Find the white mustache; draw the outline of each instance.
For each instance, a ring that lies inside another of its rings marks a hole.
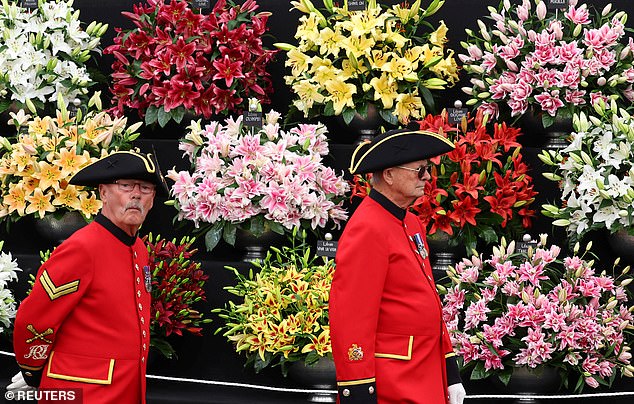
[[[136,209],[140,211],[140,213],[144,214],[145,213],[145,209],[144,208],[139,202],[135,201],[129,201],[125,206],[125,210],[132,209]]]

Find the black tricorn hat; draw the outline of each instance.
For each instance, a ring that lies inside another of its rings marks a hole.
[[[119,179],[136,179],[150,182],[156,185],[156,193],[167,197],[168,193],[167,185],[159,167],[157,159],[151,154],[144,154],[131,151],[118,151],[106,156],[85,167],[78,172],[70,179],[69,183],[73,185],[96,187],[100,184],[107,184]]]
[[[371,173],[387,168],[419,160],[423,160],[444,154],[454,149],[454,144],[443,136],[427,130],[395,129],[386,132],[374,138],[369,142],[360,144],[352,154],[349,172],[353,174]]]

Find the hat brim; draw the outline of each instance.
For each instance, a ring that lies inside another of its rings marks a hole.
[[[444,154],[454,149],[453,142],[439,134],[426,130],[399,129],[386,132],[369,142],[359,145],[353,153],[349,170],[351,174],[360,174],[376,172],[388,168],[415,161],[424,160]]]
[[[69,180],[69,184],[83,186],[96,187],[100,184],[106,184],[111,183],[119,179],[134,179],[146,181],[154,184],[158,195],[167,196],[168,192],[167,185],[161,173],[155,156],[148,154],[146,155],[130,151],[118,151],[106,156],[85,167],[78,172]]]

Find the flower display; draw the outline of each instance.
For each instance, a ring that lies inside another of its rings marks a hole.
[[[95,192],[84,187],[69,185],[68,182],[72,176],[84,167],[113,151],[130,149],[132,141],[138,137],[137,130],[141,122],[128,127],[126,118],[113,118],[101,109],[100,93],[95,93],[88,103],[88,111],[84,114],[80,108],[76,116],[71,117],[63,102],[59,102],[56,116],[32,117],[21,110],[17,113],[11,113],[11,123],[16,126],[18,133],[15,138],[0,137],[0,219],[14,221],[31,214],[41,218],[47,214],[55,212],[78,211],[87,219],[98,213],[101,205]]]
[[[161,127],[171,120],[180,123],[186,113],[209,118],[216,114],[240,113],[247,109],[248,97],[256,97],[263,103],[269,103],[269,96],[272,92],[272,82],[266,68],[277,51],[264,49],[261,38],[267,30],[266,26],[269,13],[256,11],[259,7],[254,0],[247,0],[241,5],[237,5],[231,0],[218,0],[209,14],[202,14],[191,7],[187,1],[148,0],[146,5],[135,5],[133,12],[122,12],[136,27],[130,30],[118,29],[113,44],[103,51],[114,56],[111,91],[113,95],[114,111],[121,115],[128,109],[136,110],[148,125],[157,121]]]
[[[504,123],[487,126],[486,116],[480,111],[473,117],[465,118],[458,127],[449,125],[447,110],[438,115],[429,115],[417,122],[421,130],[430,130],[454,141],[456,147],[452,152],[431,159],[430,179],[425,185],[424,194],[413,203],[411,208],[419,217],[428,230],[428,235],[432,238],[435,234],[446,233],[450,246],[463,246],[469,255],[479,241],[489,244],[499,241],[501,235],[512,237],[522,234],[530,227],[535,211],[530,208],[536,195],[528,167],[521,153],[521,147],[516,141],[521,131]],[[352,195],[362,197],[368,194],[367,181],[356,175]]]
[[[541,113],[544,128],[553,124],[555,117],[570,118],[574,112],[589,111],[598,99],[607,102],[611,99],[617,100],[620,105],[629,106],[634,99],[634,70],[632,66],[634,43],[631,38],[625,42],[625,29],[626,13],[613,11],[609,3],[600,13],[585,4],[577,5],[577,0],[573,0],[566,10],[548,10],[544,0],[524,0],[519,4],[513,4],[508,0],[502,0],[497,9],[490,8],[490,26],[478,19],[478,31],[467,30],[468,40],[463,45],[468,53],[459,56],[471,78],[472,85],[463,89],[473,97],[466,104],[478,106],[494,115],[499,113],[500,107],[507,105],[512,116],[520,116],[530,108]]]
[[[0,252],[0,335],[1,335],[12,327],[11,320],[16,316],[17,306],[12,291],[6,287],[9,282],[17,280],[17,272],[22,270],[18,266],[17,262],[10,253]],[[4,242],[0,240],[0,251],[2,249]]]
[[[348,217],[342,206],[348,183],[331,168],[324,165],[322,159],[328,152],[326,129],[322,124],[299,124],[286,131],[280,129],[278,112],[272,111],[266,114],[264,125],[260,129],[243,125],[243,116],[227,119],[224,124],[213,121],[203,128],[199,122],[192,121],[187,134],[179,146],[192,163],[192,171],[169,170],[167,177],[174,181],[171,190],[178,213],[178,218],[192,221],[205,235],[207,250],[213,249],[221,238],[233,246],[238,226],[258,237],[267,228],[279,234],[298,226],[308,227],[313,229],[325,227],[330,220],[337,226]]]
[[[193,308],[197,302],[206,300],[206,295],[204,287],[208,277],[201,268],[201,263],[191,260],[198,250],[192,248],[196,238],[185,237],[179,241],[162,239],[160,235],[155,237],[151,234],[144,238],[150,257],[150,271],[152,275],[152,288],[151,295],[152,299],[151,312],[152,320],[150,326],[151,346],[156,347],[165,357],[172,358],[174,350],[166,338],[173,334],[178,335],[188,332],[194,335],[201,336],[202,326],[212,320],[203,319],[203,314]]]
[[[305,14],[300,19],[295,37],[300,41],[296,46],[289,44],[275,44],[287,52],[286,65],[291,68],[291,74],[284,78],[297,96],[291,107],[303,113],[305,117],[341,115],[346,123],[350,122],[357,113],[365,117],[369,105],[375,105],[382,119],[390,124],[405,123],[412,119],[420,119],[425,113],[425,104],[429,107],[433,105],[432,90],[438,90],[454,84],[458,80],[457,67],[452,51],[445,49],[447,27],[442,21],[434,32],[427,29],[430,25],[425,19],[435,13],[445,1],[433,0],[427,9],[421,8],[421,0],[417,0],[409,7],[403,4],[386,7],[373,0],[367,1],[367,9],[363,11],[348,11],[347,1],[340,7],[334,5],[332,0],[324,1],[325,9],[322,14],[309,0],[291,1],[295,9]]]
[[[530,227],[535,211],[530,208],[536,195],[528,166],[523,158],[517,138],[521,133],[519,129],[502,122],[487,126],[487,117],[479,110],[475,117],[463,120],[457,128],[448,124],[446,110],[439,116],[428,115],[424,120],[418,122],[420,129],[444,134],[455,143],[455,149],[445,155],[432,158],[431,179],[425,186],[425,194],[416,200],[412,207],[432,236],[438,231],[448,234],[450,246],[464,246],[468,254],[475,248],[479,239],[487,245],[498,241],[501,236],[517,237]]]
[[[326,356],[331,357],[331,351],[328,312],[329,293],[335,266],[334,260],[312,255],[306,241],[306,231],[294,229],[290,246],[284,246],[280,249],[272,246],[264,260],[253,262],[258,272],[254,275],[252,271],[246,276],[239,273],[236,268],[226,267],[234,272],[237,282],[235,286],[224,287],[225,289],[244,300],[237,303],[229,301],[225,308],[213,310],[226,322],[217,332],[224,331],[224,336],[233,343],[237,352],[246,352],[248,365],[259,371],[268,366],[282,366],[282,372],[286,374],[288,364],[297,361],[304,361],[307,366]]]
[[[633,377],[634,368],[631,364],[631,335],[626,331],[634,326],[633,308],[628,299],[627,285],[633,280],[628,267],[617,275],[616,262],[609,275],[595,267],[594,261],[584,259],[585,254],[591,254],[591,245],[587,246],[585,253],[579,255],[579,244],[575,247],[573,255],[561,259],[559,246],[548,244],[544,234],[535,247],[529,247],[527,252],[515,252],[515,242],[507,243],[503,240],[488,259],[475,255],[469,259],[465,259],[447,271],[452,282],[445,294],[443,313],[456,353],[462,357],[463,367],[471,369],[471,379],[479,379],[494,375],[507,384],[514,368],[524,366],[530,368],[548,366],[557,368],[561,375],[564,387],[568,387],[568,377],[578,377],[573,388],[579,393],[585,385],[595,388],[601,384],[609,387],[617,374]]]
[[[573,117],[573,126],[575,130],[571,135],[571,142],[565,149],[557,150],[543,151],[539,157],[546,164],[553,167],[554,172],[543,174],[548,178],[559,183],[562,191],[558,205],[544,205],[544,215],[554,218],[553,225],[566,227],[567,234],[572,243],[581,239],[590,231],[604,228],[613,233],[621,229],[630,229],[634,223],[634,164],[631,157],[634,152],[634,144],[631,137],[634,132],[634,119],[613,100],[610,104],[598,103],[591,114],[579,113]]]
[[[76,98],[85,96],[88,92],[88,88],[95,83],[86,66],[92,54],[99,52],[100,37],[106,32],[109,25],[95,22],[82,29],[78,10],[72,9],[73,0],[38,1],[38,9],[30,10],[19,6],[17,2],[3,0],[0,12],[0,63],[3,67],[3,73],[0,77],[0,112],[5,111],[13,104],[19,108],[29,108],[33,113],[44,110],[46,106],[55,107],[59,94],[67,105]]]

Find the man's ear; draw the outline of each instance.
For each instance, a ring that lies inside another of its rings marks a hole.
[[[394,182],[395,180],[393,174],[393,168],[387,168],[382,171],[381,176],[383,181],[387,184],[391,186]]]
[[[108,191],[107,186],[106,188],[105,184],[99,184],[98,188],[99,198],[103,202],[105,202],[106,198],[105,197]]]

